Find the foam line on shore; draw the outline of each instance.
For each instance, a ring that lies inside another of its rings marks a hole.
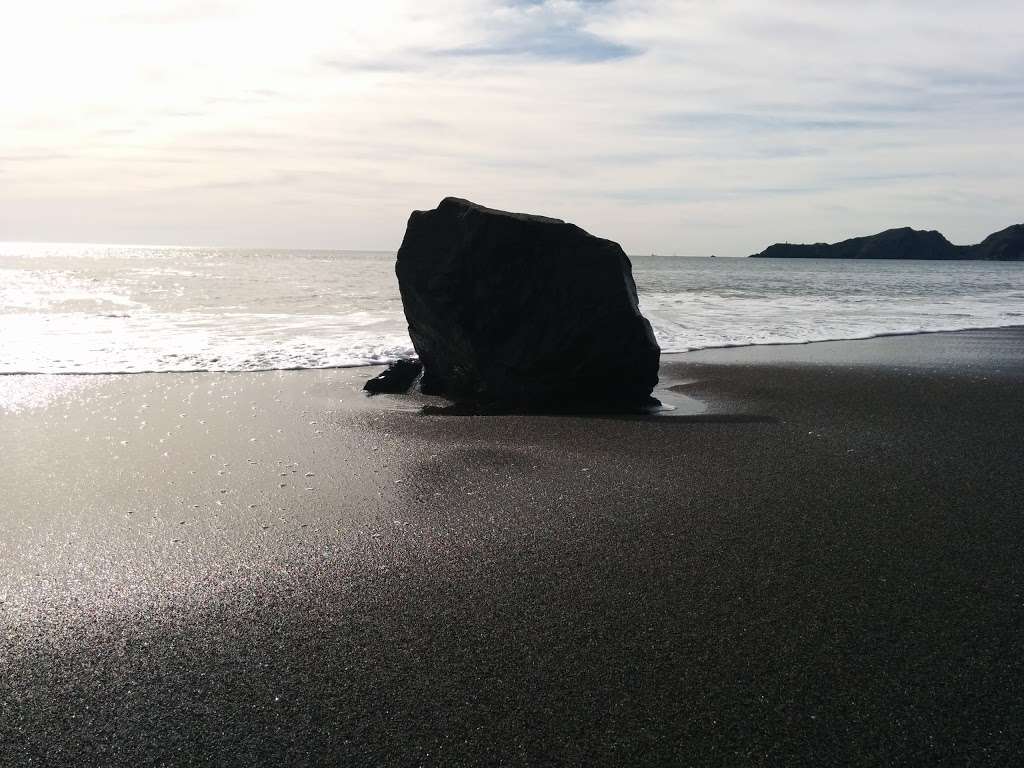
[[[176,373],[180,374],[205,373],[243,374],[279,371],[326,370],[358,368],[373,368],[388,365],[405,355],[387,359],[355,362],[347,364],[311,365],[289,365],[235,369],[210,368],[206,367],[163,369],[113,370],[34,371],[30,370],[0,371],[0,376],[98,376]],[[775,347],[802,346],[841,341],[860,341],[881,338],[956,333],[967,331],[981,331],[1014,328],[1024,328],[1024,322],[1001,325],[966,326],[934,329],[922,329],[902,331],[883,331],[869,334],[797,340],[745,342],[730,344],[715,344],[689,347],[685,349],[662,349],[662,356],[677,356],[697,352],[720,349],[740,349],[754,347]]]

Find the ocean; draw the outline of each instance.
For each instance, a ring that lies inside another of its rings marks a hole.
[[[262,250],[138,246],[0,243],[0,373],[117,373],[179,371],[234,371],[340,367],[379,364],[412,354],[394,273],[394,252]],[[651,322],[664,353],[714,347],[864,338],[880,335],[1015,325],[1024,325],[1024,264],[989,262],[948,262],[731,259],[632,256],[633,269],[643,312]]]

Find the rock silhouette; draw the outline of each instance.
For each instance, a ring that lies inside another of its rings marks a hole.
[[[420,361],[407,358],[403,358],[392,363],[381,373],[367,381],[364,385],[363,389],[371,394],[392,393],[405,393],[412,387],[422,371],[422,365]]]
[[[968,246],[973,252],[972,258],[991,260],[1010,260],[1017,261],[1024,260],[1024,224],[1017,224],[988,236],[981,243],[974,246]]]
[[[890,229],[875,235],[849,239],[833,244],[820,243],[812,244],[774,244],[751,258],[824,258],[954,260],[1024,260],[1024,225],[1017,224],[991,235],[979,244],[964,246],[951,244],[940,232],[917,230],[909,228]]]
[[[660,351],[648,321],[640,314],[630,261],[617,243],[593,236],[578,227],[553,218],[493,210],[464,200],[446,197],[434,210],[412,212],[397,259],[396,272],[411,339],[423,366],[422,391],[455,399],[534,409],[625,408],[651,404],[651,392],[657,381]]]

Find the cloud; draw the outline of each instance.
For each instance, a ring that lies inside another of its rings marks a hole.
[[[525,57],[546,60],[586,63],[608,61],[639,55],[643,50],[638,46],[622,44],[589,30],[587,26],[592,14],[604,8],[606,4],[533,2],[512,4],[496,10],[483,26],[483,40],[470,44],[437,50],[433,53],[445,56],[494,57]]]
[[[836,117],[790,114],[780,111],[775,113],[709,112],[677,112],[656,116],[655,123],[683,129],[708,129],[729,131],[745,134],[773,132],[806,132],[819,133],[824,132],[877,130],[891,128],[897,125],[892,121],[887,121],[857,117]]]
[[[104,230],[152,231],[163,242],[175,227],[183,243],[201,240],[246,245],[391,247],[399,241],[408,211],[457,193],[499,207],[547,213],[578,222],[639,252],[746,254],[779,240],[834,240],[846,234],[907,224],[940,230],[967,243],[1018,218],[1024,123],[1024,46],[1006,31],[1024,27],[1024,5],[1010,0],[821,3],[814,0],[687,2],[680,0],[416,0],[377,0],[372,5],[299,0],[289,3],[150,0],[142,11],[130,0],[41,1],[8,18],[0,65],[8,74],[0,132],[1,205],[58,229],[88,219],[89,230],[17,232],[18,237],[77,239]],[[47,215],[77,204],[89,217]],[[305,201],[282,215],[275,207],[282,198]]]
[[[531,33],[503,36],[498,40],[487,45],[467,46],[436,51],[437,55],[461,57],[527,57],[541,59],[570,61],[584,63],[607,61],[638,55],[640,49],[611,42],[598,36],[576,28],[553,28]]]
[[[609,2],[568,2],[564,0],[539,0],[535,2],[510,2],[495,8],[480,21],[481,40],[474,43],[437,50],[437,54],[451,56],[522,58],[583,63],[612,61],[637,55],[643,51],[640,47],[617,42],[591,30],[589,26],[612,10]]]
[[[435,23],[445,27],[447,34],[421,37],[417,43],[393,41],[394,45],[385,45],[386,56],[381,56],[381,50],[360,51],[348,49],[325,59],[324,65],[340,70],[371,72],[405,72],[430,66],[430,59],[492,59],[508,61],[528,61],[582,63],[613,61],[639,55],[644,51],[641,47],[618,42],[608,35],[590,28],[612,13],[613,3],[603,0],[586,2],[567,0],[529,0],[517,2],[481,2],[464,9],[456,28],[446,27],[446,12],[438,11]]]

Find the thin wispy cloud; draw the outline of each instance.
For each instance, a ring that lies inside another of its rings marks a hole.
[[[1006,31],[1024,27],[1024,5],[1008,0],[964,4],[925,2],[818,3],[809,0],[693,2],[665,0],[536,0],[384,0],[361,6],[305,0],[281,3],[98,0],[88,4],[67,1],[28,5],[8,17],[0,64],[9,75],[1,119],[0,239],[138,239],[149,230],[155,240],[253,245],[389,248],[398,245],[409,209],[431,206],[446,194],[459,194],[498,207],[547,213],[575,221],[640,252],[747,254],[775,240],[824,240],[901,225],[938,229],[966,243],[1024,217],[1019,205],[1024,129],[1024,43]]]
[[[504,36],[490,44],[446,49],[434,52],[440,55],[451,56],[479,56],[512,58],[527,57],[548,60],[561,60],[579,62],[595,62],[619,59],[640,54],[640,49],[614,43],[582,30],[571,28],[564,28],[532,33],[528,32],[510,36]]]
[[[821,132],[881,130],[894,127],[896,123],[892,121],[838,116],[787,114],[784,109],[777,112],[752,112],[744,113],[722,112],[688,112],[670,113],[658,116],[655,122],[668,128],[687,129],[713,129],[744,134],[774,132]]]
[[[481,40],[477,42],[438,50],[433,53],[446,56],[522,58],[583,63],[609,61],[639,55],[642,48],[617,42],[594,32],[588,28],[595,14],[605,13],[610,9],[607,2],[539,2],[512,2],[496,7],[488,14],[484,14],[479,25]]]

